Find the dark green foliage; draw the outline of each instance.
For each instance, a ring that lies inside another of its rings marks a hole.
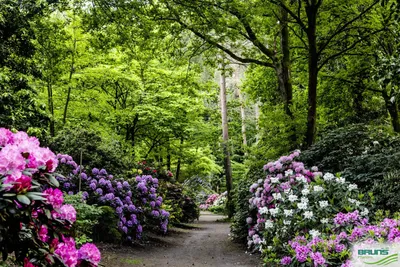
[[[91,168],[97,166],[101,166],[112,173],[117,175],[129,170],[129,162],[130,160],[129,153],[125,153],[123,144],[119,140],[111,139],[106,139],[97,131],[81,125],[79,126],[73,126],[67,127],[57,133],[57,135],[52,140],[50,146],[54,152],[71,155],[79,164],[82,152],[82,164],[85,168],[87,167]]]
[[[391,175],[387,177],[388,173],[395,170],[400,169],[400,137],[381,127],[359,124],[349,126],[337,129],[328,133],[319,141],[308,150],[301,153],[301,159],[309,166],[315,165],[319,167],[320,171],[336,173],[340,172],[347,180],[357,184],[363,192],[372,191],[376,199],[377,208],[385,209],[396,210],[397,206],[394,202],[388,201],[390,197],[386,192],[397,192],[393,183],[395,180]]]
[[[379,158],[379,154],[384,153],[389,148],[397,148],[400,144],[400,138],[396,135],[391,134],[388,130],[383,127],[372,126],[363,124],[356,124],[336,129],[326,134],[315,144],[309,149],[301,153],[300,161],[304,162],[308,166],[317,166],[322,172],[340,172],[352,166],[357,162],[354,161],[364,161],[364,159],[372,155],[378,155],[375,157]]]
[[[0,70],[0,127],[27,131],[31,129],[40,128],[39,132],[33,132],[37,136],[41,136],[45,131],[42,125],[47,125],[49,118],[46,113],[44,105],[42,105],[36,100],[37,96],[35,91],[28,85],[28,80],[21,75],[7,71]]]
[[[374,184],[373,189],[373,193],[380,197],[377,200],[379,201],[378,205],[385,208],[387,210],[394,212],[400,211],[400,173],[398,170],[385,174],[383,180],[377,180]]]
[[[246,218],[250,217],[251,211],[249,207],[249,200],[251,196],[249,189],[252,183],[256,181],[264,176],[262,166],[253,165],[249,170],[244,180],[240,181],[237,185],[234,196],[235,208],[235,213],[231,227],[231,231],[232,237],[237,243],[245,244],[247,239],[248,233],[248,226],[246,222]]]
[[[117,243],[122,240],[122,236],[120,232],[117,228],[117,225],[119,220],[114,208],[107,206],[102,206],[98,208],[101,210],[102,214],[101,218],[100,223],[94,226],[93,239],[98,242],[100,241],[104,242],[113,243]]]
[[[172,183],[164,181],[160,181],[160,192],[163,198],[164,204],[168,206],[168,210],[171,215],[172,223],[185,223],[192,222],[199,218],[199,209],[197,205],[193,199],[183,193],[183,187],[178,183]]]

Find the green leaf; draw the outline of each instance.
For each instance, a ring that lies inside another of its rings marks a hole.
[[[25,195],[17,195],[17,197],[18,201],[24,204],[29,205],[31,202],[29,198]]]
[[[56,187],[59,187],[59,183],[57,179],[53,176],[52,175],[48,175],[48,180],[49,178],[50,183]]]
[[[25,195],[28,197],[32,200],[44,201],[47,199],[45,198],[44,198],[42,193],[36,192],[29,192]]]

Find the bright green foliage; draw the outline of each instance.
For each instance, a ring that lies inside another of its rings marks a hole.
[[[86,204],[82,198],[82,194],[78,194],[74,195],[64,195],[64,201],[66,204],[70,204],[74,207],[77,212],[77,219],[73,227],[74,234],[77,238],[76,243],[80,245],[92,241],[91,236],[92,236],[94,227],[99,223],[102,217],[102,210],[95,205],[90,205]]]

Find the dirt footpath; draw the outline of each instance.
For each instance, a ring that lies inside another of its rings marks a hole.
[[[190,267],[194,266],[201,267],[211,266],[220,267],[229,267],[233,266],[250,267],[254,267],[261,266],[257,255],[246,254],[243,248],[229,240],[229,223],[215,222],[219,219],[223,219],[223,217],[209,213],[203,213],[200,217],[199,222],[190,225],[197,227],[194,229],[181,229],[173,228],[168,236],[143,247],[112,249],[102,249],[102,265],[108,267],[144,266],[151,267]]]

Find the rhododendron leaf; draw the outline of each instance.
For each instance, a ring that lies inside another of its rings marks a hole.
[[[32,173],[26,170],[25,169],[22,173],[26,176],[32,177],[30,176],[32,176]]]
[[[55,186],[55,187],[59,187],[59,183],[57,179],[52,175],[46,175],[48,178],[51,184]]]
[[[62,178],[65,178],[65,176],[59,173],[54,173],[53,172],[54,176]]]
[[[17,195],[14,193],[6,193],[2,195],[5,197],[12,197]]]
[[[17,197],[18,201],[24,204],[29,205],[31,202],[29,198],[27,196],[23,195],[17,195]]]
[[[25,195],[28,197],[32,200],[37,200],[44,201],[47,199],[45,198],[44,198],[42,193],[36,192],[29,192]]]
[[[46,258],[48,260],[51,265],[55,263],[54,257],[49,254],[48,254]]]
[[[46,209],[45,212],[46,216],[50,219],[52,218],[51,213],[50,211]]]

